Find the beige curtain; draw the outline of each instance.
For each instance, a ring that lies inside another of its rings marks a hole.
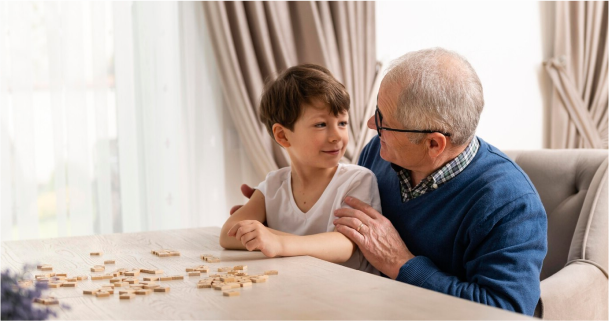
[[[550,138],[550,148],[608,148],[608,88],[607,77],[608,73],[607,26],[607,2],[581,2],[556,2],[556,25],[554,57],[544,63],[545,67],[553,82],[554,87],[552,99]]]
[[[303,63],[315,63],[325,66],[345,85],[351,97],[350,118],[350,141],[343,162],[356,163],[361,149],[374,133],[366,128],[366,120],[374,111],[375,99],[379,84],[381,67],[376,62],[375,21],[375,7],[373,2],[315,2],[309,1],[287,2],[203,2],[226,102],[228,108],[249,156],[259,174],[264,175],[270,171],[289,165],[287,154],[274,142],[258,119],[258,103],[266,80],[274,78],[281,71],[291,66]]]

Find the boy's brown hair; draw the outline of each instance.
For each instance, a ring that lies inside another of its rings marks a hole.
[[[350,97],[343,84],[336,80],[329,70],[321,66],[313,64],[301,64],[287,69],[279,74],[276,80],[267,83],[263,92],[260,103],[260,121],[264,123],[270,135],[274,138],[272,128],[276,122],[292,131],[295,123],[302,113],[302,103],[312,104],[312,99],[320,99],[329,105],[330,111],[336,116],[344,112],[348,112],[350,105]]]

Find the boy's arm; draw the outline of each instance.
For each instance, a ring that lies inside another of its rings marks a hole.
[[[280,255],[285,256],[290,256],[309,255],[327,261],[335,263],[345,263],[351,256],[356,248],[354,243],[341,233],[335,231],[330,232],[301,236],[284,233],[284,235],[279,235],[282,245],[282,251]]]
[[[245,250],[246,248],[239,239],[228,235],[228,231],[236,224],[241,221],[248,220],[255,220],[264,223],[266,220],[265,196],[259,190],[255,190],[253,195],[247,203],[230,216],[224,224],[220,233],[220,239],[219,241],[221,246],[226,249],[240,249]]]

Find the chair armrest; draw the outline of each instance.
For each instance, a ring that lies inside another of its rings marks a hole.
[[[604,273],[597,267],[591,264],[580,261],[568,265],[551,276],[541,282],[541,296],[542,310],[541,315],[543,319],[575,319],[579,320],[584,319],[608,319],[608,308],[607,304],[608,294],[608,280]]]

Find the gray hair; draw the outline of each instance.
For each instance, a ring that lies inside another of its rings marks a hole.
[[[459,146],[468,143],[474,136],[484,104],[482,85],[475,71],[466,59],[457,53],[440,48],[433,48],[408,53],[398,58],[392,62],[383,81],[390,85],[400,85],[400,91],[396,116],[405,128],[423,130],[435,130],[451,134],[451,140],[453,144]],[[412,143],[417,144],[424,138],[425,134],[410,134],[409,138]]]

